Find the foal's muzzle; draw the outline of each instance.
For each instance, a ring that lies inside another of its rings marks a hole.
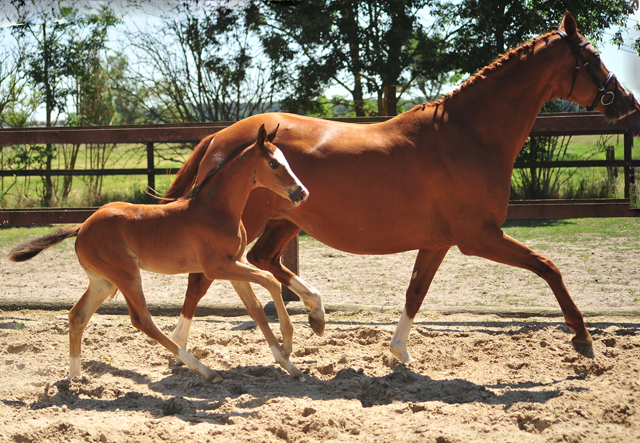
[[[296,189],[288,191],[288,195],[291,202],[296,206],[297,206],[304,202],[308,198],[309,194],[308,190],[303,186],[298,186]]]

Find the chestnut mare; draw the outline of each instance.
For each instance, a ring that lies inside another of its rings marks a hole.
[[[292,172],[281,151],[269,141],[275,137],[275,131],[267,137],[264,125],[259,128],[257,141],[250,147],[236,151],[224,160],[225,164],[211,170],[189,197],[164,205],[136,205],[119,202],[104,205],[81,225],[61,230],[18,246],[9,253],[8,258],[13,261],[24,261],[67,238],[77,236],[75,247],[78,258],[90,281],[88,289],[69,313],[70,356],[70,378],[80,374],[80,355],[82,334],[88,321],[105,299],[120,290],[125,297],[133,326],[163,345],[188,367],[214,382],[222,380],[217,374],[160,331],[153,321],[147,308],[141,284],[140,269],[164,274],[203,273],[206,278],[258,283],[268,289],[273,297],[280,316],[289,319],[280,294],[280,285],[271,273],[255,269],[241,262],[247,239],[241,220],[242,211],[251,190],[257,186],[265,186],[296,206],[307,199],[308,192]],[[288,359],[292,343],[286,343],[289,349],[282,350],[269,326],[264,310],[253,292],[239,288],[238,292],[251,316],[263,332],[276,360],[295,378],[303,379],[302,374]],[[292,336],[293,328],[289,320],[282,335]]]
[[[261,188],[251,193],[242,217],[250,240],[257,237],[265,224],[264,231],[247,257],[254,266],[271,271],[278,280],[299,295],[311,311],[309,319],[313,330],[321,336],[324,329],[324,312],[319,292],[281,265],[279,258],[285,246],[301,229],[328,246],[353,254],[388,254],[419,249],[406,297],[406,304],[391,343],[391,351],[404,363],[411,359],[406,347],[410,328],[438,268],[450,247],[457,245],[461,252],[533,271],[548,283],[559,303],[567,325],[574,331],[573,346],[582,355],[593,356],[592,340],[580,312],[569,295],[558,269],[550,260],[503,233],[500,227],[506,219],[514,161],[532,128],[542,104],[554,98],[564,98],[604,113],[607,120],[617,120],[639,109],[638,103],[604,67],[596,50],[578,33],[575,19],[567,11],[557,32],[551,32],[512,50],[468,80],[457,91],[434,103],[426,103],[383,123],[367,125],[341,123],[293,115],[274,113],[250,117],[214,134],[198,145],[179,173],[167,196],[181,196],[218,164],[215,157],[233,147],[250,143],[249,136],[263,120],[270,127],[281,126],[276,141],[312,196],[299,208]],[[192,318],[197,304],[211,283],[204,275],[190,275],[186,298],[176,334],[186,344],[185,320]]]

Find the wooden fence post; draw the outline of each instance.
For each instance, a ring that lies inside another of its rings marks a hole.
[[[155,191],[155,170],[154,153],[154,142],[147,142],[146,146],[147,156],[147,171],[148,187],[147,191],[151,194]],[[148,194],[147,199],[150,203],[154,202],[154,198]]]
[[[631,165],[632,160],[633,137],[632,132],[628,131],[624,133],[624,159],[625,163],[624,170],[624,197],[629,200],[630,196],[630,191],[631,187],[635,182],[635,173],[634,169]]]
[[[299,249],[299,237],[297,234],[285,248],[281,257],[282,264],[297,275],[299,274],[299,257],[298,253]],[[296,294],[283,285],[282,290],[283,301],[298,301],[300,300]]]

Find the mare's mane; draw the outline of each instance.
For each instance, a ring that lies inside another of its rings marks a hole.
[[[441,105],[454,96],[474,85],[480,80],[486,79],[488,75],[495,71],[509,61],[515,59],[522,54],[528,51],[532,53],[537,43],[541,42],[548,43],[549,38],[556,32],[550,32],[524,43],[514,49],[510,50],[499,56],[490,64],[482,68],[477,72],[466,80],[463,84],[450,93],[445,95],[437,101],[431,102],[426,102],[420,105],[415,105],[414,110],[423,110],[428,107]]]

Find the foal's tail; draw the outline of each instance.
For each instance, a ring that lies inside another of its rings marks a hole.
[[[204,138],[196,147],[189,158],[185,162],[178,172],[175,179],[164,197],[159,204],[164,204],[175,200],[178,198],[186,196],[195,184],[200,163],[207,151],[210,144],[215,136],[215,133]]]
[[[7,256],[8,259],[15,262],[20,262],[28,260],[34,257],[44,250],[61,242],[68,238],[77,236],[82,224],[74,227],[63,229],[59,229],[52,233],[21,244],[12,249]]]

